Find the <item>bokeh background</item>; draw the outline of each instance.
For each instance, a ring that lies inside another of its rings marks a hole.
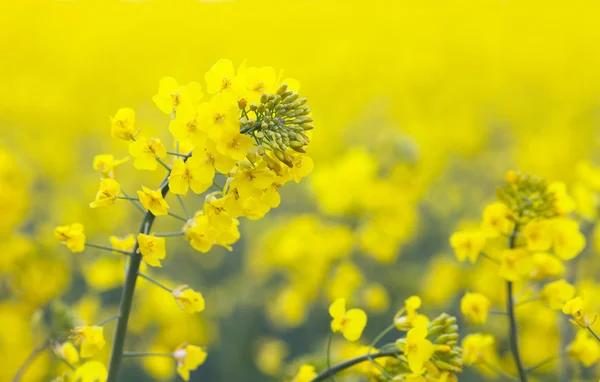
[[[139,127],[170,142],[167,119],[151,102],[162,76],[172,76],[182,83],[204,80],[204,74],[220,57],[254,66],[270,65],[301,82],[301,94],[309,99],[316,126],[309,151],[316,165],[311,177],[282,191],[282,205],[259,221],[242,221],[242,238],[231,253],[217,248],[207,255],[196,252],[184,241],[173,240],[165,266],[152,274],[170,285],[189,284],[206,295],[207,309],[195,317],[180,311],[167,293],[139,282],[127,349],[170,351],[184,341],[209,346],[208,362],[191,375],[193,381],[280,381],[290,377],[303,358],[322,366],[325,343],[329,332],[327,307],[336,297],[345,297],[370,314],[364,344],[387,325],[406,297],[419,293],[427,315],[445,310],[457,315],[457,302],[464,290],[485,292],[496,303],[503,301],[503,288],[494,287],[495,274],[462,266],[453,258],[447,237],[460,225],[476,220],[508,169],[518,169],[565,182],[578,202],[578,211],[590,236],[596,216],[596,189],[585,180],[597,157],[600,134],[600,8],[592,1],[355,1],[304,0],[272,1],[3,1],[0,5],[0,356],[0,380],[7,382],[40,339],[35,318],[51,301],[62,300],[90,323],[115,313],[123,277],[121,259],[100,253],[71,254],[54,242],[53,227],[75,221],[83,222],[91,242],[135,232],[140,221],[137,211],[125,202],[109,210],[90,210],[99,178],[92,168],[93,155],[104,153],[127,157],[127,145],[109,136],[110,116],[120,107],[135,108]],[[125,381],[175,380],[174,365],[169,359],[125,361]],[[529,365],[557,352],[556,339],[528,326],[528,317],[524,317],[523,352]],[[141,184],[156,187],[164,174],[135,171],[130,162],[118,168],[124,189],[134,191]],[[47,380],[64,370],[50,355],[41,357],[25,378],[29,381]],[[355,350],[340,341],[334,345],[334,360],[346,357]],[[476,382],[485,378],[467,371],[460,380]],[[171,231],[177,222],[160,222],[156,230]],[[551,328],[557,321],[551,313],[541,326]],[[583,257],[596,257],[592,239]],[[485,330],[503,332],[501,319]],[[541,314],[542,307],[534,305],[526,316]],[[107,340],[115,325],[107,324]],[[462,323],[461,332],[474,331]],[[499,342],[501,356],[507,346]]]

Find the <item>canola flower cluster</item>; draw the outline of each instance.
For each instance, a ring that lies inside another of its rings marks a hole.
[[[162,183],[155,189],[142,185],[135,198],[126,194],[119,181],[118,168],[128,162],[128,157],[117,159],[111,154],[96,155],[92,166],[101,175],[100,185],[95,198],[90,204],[90,208],[111,208],[118,203],[130,202],[144,214],[138,235],[112,236],[108,246],[91,243],[86,239],[84,225],[76,223],[56,227],[53,235],[73,253],[82,252],[88,248],[100,249],[125,258],[126,272],[120,306],[117,314],[99,323],[76,325],[77,318],[66,309],[52,315],[50,335],[39,349],[49,349],[71,369],[55,381],[115,381],[123,357],[165,356],[174,360],[179,375],[186,381],[190,379],[190,373],[204,363],[207,353],[203,347],[184,343],[168,354],[126,352],[124,347],[135,286],[138,278],[142,278],[169,293],[180,308],[189,313],[202,312],[206,308],[203,295],[184,284],[171,289],[149,275],[141,266],[159,268],[167,257],[167,238],[181,236],[197,251],[207,253],[215,245],[229,249],[240,239],[239,218],[258,219],[280,204],[279,188],[293,179],[296,183],[312,171],[312,161],[305,151],[311,139],[312,117],[305,98],[300,98],[298,81],[278,78],[273,68],[241,66],[235,71],[231,61],[222,58],[205,75],[208,100],[203,100],[202,86],[196,82],[180,86],[173,78],[165,77],[160,81],[158,93],[152,98],[157,107],[170,117],[169,130],[175,141],[168,151],[160,137],[146,136],[136,123],[136,114],[133,109],[121,108],[111,119],[111,135],[126,142],[136,170],[154,171],[163,166],[167,173]],[[113,320],[117,322],[108,369],[102,362],[93,359],[106,345],[104,325]],[[153,232],[155,217],[170,216],[181,221],[180,231],[172,232]],[[203,207],[191,216],[183,199],[190,191],[195,194],[204,194]],[[182,217],[172,212],[167,197],[169,192],[174,194],[186,216]],[[62,338],[66,328],[71,331],[68,341]],[[28,365],[28,360],[14,380],[18,379]]]

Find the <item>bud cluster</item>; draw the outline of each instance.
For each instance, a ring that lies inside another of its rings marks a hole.
[[[441,371],[448,371],[454,373],[458,373],[462,372],[462,356],[463,350],[458,345],[458,341],[459,337],[456,317],[443,313],[429,323],[428,333],[428,337],[437,348],[437,350],[431,360],[434,365]]]
[[[287,89],[287,84],[283,84],[275,94],[263,93],[259,104],[252,103],[248,106],[245,102],[238,102],[239,106],[242,110],[242,118],[240,119],[241,133],[246,134],[253,138],[259,148],[259,153],[263,150],[270,150],[278,160],[290,167],[293,165],[293,158],[288,151],[292,150],[299,153],[306,153],[306,147],[310,140],[306,132],[313,129],[313,119],[310,115],[310,110],[306,104],[307,98],[300,98],[298,93]],[[250,117],[249,113],[254,113],[254,118]]]
[[[556,198],[555,194],[549,187],[546,181],[538,177],[511,171],[506,175],[506,185],[497,189],[497,196],[500,201],[504,203],[521,222],[525,222],[540,218],[551,218],[557,216],[558,212],[556,208]]]

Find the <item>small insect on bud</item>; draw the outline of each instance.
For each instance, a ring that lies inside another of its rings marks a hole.
[[[244,98],[242,98],[238,100],[238,108],[242,110],[246,108],[247,104],[247,100]]]

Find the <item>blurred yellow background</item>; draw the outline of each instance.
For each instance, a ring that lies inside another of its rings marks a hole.
[[[206,293],[213,294],[214,312],[187,324],[173,317],[149,329],[140,319],[131,325],[138,335],[151,331],[153,339],[139,344],[167,348],[184,336],[166,331],[177,321],[185,334],[202,342],[219,341],[221,350],[196,380],[265,380],[282,367],[254,360],[266,337],[285,337],[291,356],[312,352],[323,336],[323,315],[312,321],[302,315],[314,309],[325,312],[326,303],[359,278],[345,293],[355,295],[359,289],[380,296],[376,281],[387,288],[392,301],[402,301],[411,290],[410,281],[391,284],[379,278],[377,265],[358,263],[364,278],[327,261],[320,275],[299,288],[293,275],[289,284],[274,286],[266,281],[281,268],[297,268],[296,253],[283,260],[270,258],[269,251],[285,244],[271,243],[275,223],[313,235],[309,244],[320,249],[333,236],[338,247],[328,249],[333,260],[353,251],[366,252],[381,266],[395,264],[389,271],[421,268],[431,255],[448,250],[447,238],[459,220],[476,216],[481,204],[493,197],[493,186],[511,167],[577,186],[583,164],[600,159],[597,152],[600,135],[600,6],[590,1],[368,1],[287,0],[281,1],[4,1],[0,6],[0,206],[0,233],[7,256],[0,263],[2,286],[0,310],[0,381],[8,380],[37,341],[29,325],[33,311],[60,296],[87,312],[114,309],[121,279],[111,276],[115,264],[97,264],[86,274],[87,260],[64,253],[54,244],[50,229],[67,221],[82,221],[90,235],[122,234],[136,229],[139,218],[126,208],[106,212],[88,209],[99,181],[91,168],[92,155],[109,152],[120,158],[127,155],[126,147],[109,136],[110,115],[123,106],[136,109],[138,126],[170,142],[167,119],[151,102],[162,76],[172,76],[181,83],[204,82],[204,74],[220,58],[230,58],[236,65],[271,66],[300,81],[302,97],[308,97],[316,126],[309,153],[316,163],[312,178],[284,194],[282,207],[260,222],[242,222],[243,241],[232,254],[178,254],[199,263],[197,272],[174,259],[161,276],[193,282],[199,273]],[[159,177],[125,168],[123,185],[158,185]],[[172,364],[146,364],[146,372],[154,378],[172,378]],[[41,359],[30,380],[57,373],[51,357]],[[590,193],[580,192],[580,212],[595,220]],[[238,296],[236,290],[243,282],[263,285],[256,296]],[[401,233],[382,238],[374,231],[390,224]],[[306,325],[304,331],[288,332],[275,320],[285,315],[287,327]],[[297,293],[296,287],[304,290],[296,304],[284,293]],[[396,258],[407,245],[409,265]],[[271,342],[266,354],[283,352]],[[238,327],[236,320],[256,320],[256,327],[246,322]],[[72,292],[87,284],[86,293]],[[290,303],[289,311],[276,310]],[[301,240],[293,246],[310,245]],[[394,183],[389,190],[383,180]]]

